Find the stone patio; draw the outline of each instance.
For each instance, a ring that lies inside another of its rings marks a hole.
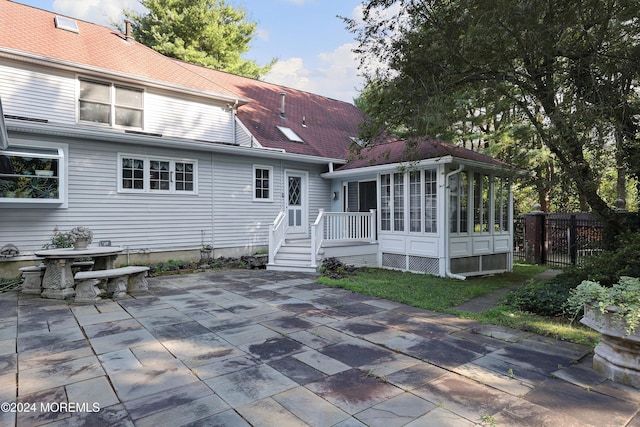
[[[511,329],[482,325],[475,322],[315,284],[315,276],[259,270],[230,270],[149,279],[149,294],[113,301],[107,300],[94,305],[79,305],[11,292],[0,293],[0,402],[5,402],[0,413],[0,426],[42,426],[119,425],[128,426],[385,426],[640,426],[640,391],[612,383],[592,370],[590,349]]]

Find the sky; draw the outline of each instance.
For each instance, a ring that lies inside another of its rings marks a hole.
[[[257,30],[249,51],[242,56],[246,59],[256,61],[261,67],[275,58],[279,60],[268,75],[264,77],[265,81],[310,92],[331,98],[352,103],[362,88],[363,81],[357,68],[358,62],[352,51],[356,46],[354,35],[347,30],[344,23],[337,15],[357,19],[361,16],[361,0],[227,0],[227,3],[244,8],[247,12],[247,20],[257,23]],[[17,2],[75,18],[107,26],[112,22],[120,22],[123,18],[121,11],[126,8],[141,11],[139,0],[13,0]]]

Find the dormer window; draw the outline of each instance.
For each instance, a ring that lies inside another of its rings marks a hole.
[[[287,127],[277,126],[276,126],[290,141],[295,142],[304,143],[304,140],[299,136],[291,129]]]
[[[79,122],[101,123],[112,126],[132,128],[143,128],[143,90],[127,87],[105,82],[92,81],[80,79],[79,109]]]

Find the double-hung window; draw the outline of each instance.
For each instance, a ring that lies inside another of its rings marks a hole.
[[[119,154],[119,192],[155,192],[178,193],[190,193],[195,194],[197,190],[197,162],[193,160],[160,158],[135,155]]]
[[[273,191],[272,187],[273,177],[273,168],[268,166],[263,166],[255,165],[253,171],[253,178],[254,186],[253,199],[257,201],[273,201]]]
[[[79,99],[79,122],[99,123],[114,126],[136,128],[143,128],[143,90],[110,83],[80,79]]]
[[[0,151],[0,202],[39,203],[65,203],[65,163],[64,148],[52,146],[9,146],[8,150]]]

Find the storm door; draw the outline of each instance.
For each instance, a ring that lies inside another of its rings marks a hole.
[[[306,173],[294,171],[286,171],[287,191],[286,205],[287,219],[290,234],[307,234],[307,204]]]

